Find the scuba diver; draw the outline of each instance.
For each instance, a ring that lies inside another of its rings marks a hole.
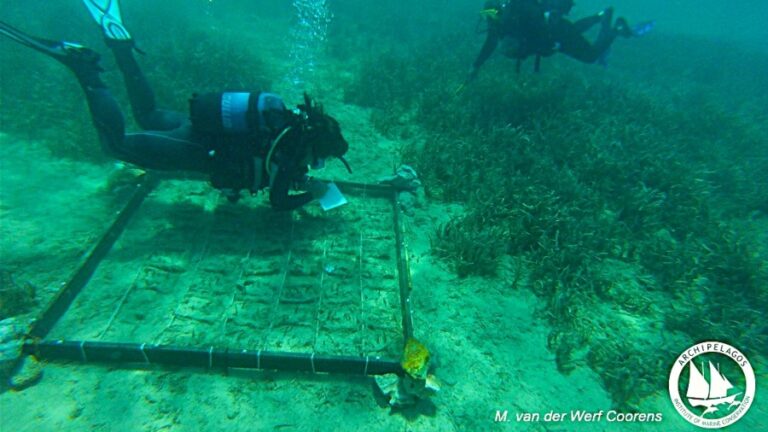
[[[303,103],[294,110],[288,110],[279,96],[265,92],[229,92],[193,95],[190,101],[190,115],[157,109],[153,92],[133,55],[134,41],[123,25],[117,0],[84,0],[84,4],[102,29],[107,46],[111,49],[124,79],[134,117],[144,131],[126,134],[123,115],[116,101],[100,77],[99,55],[93,50],[71,42],[47,40],[28,35],[0,21],[0,33],[15,41],[54,58],[73,72],[85,94],[90,113],[104,151],[121,160],[148,169],[166,171],[192,171],[209,175],[211,184],[222,191],[232,202],[237,202],[243,189],[252,193],[268,188],[271,207],[278,210],[293,210],[323,196],[329,186],[308,176],[309,168],[321,168],[327,158],[339,158],[350,173],[352,171],[342,156],[348,151],[348,144],[342,135],[339,123],[305,94]],[[290,189],[305,191],[298,194],[289,194]]]
[[[603,62],[612,43],[619,36],[627,38],[644,34],[654,25],[651,21],[631,30],[625,18],[619,18],[612,24],[613,8],[608,8],[597,14],[572,22],[564,17],[571,11],[574,4],[573,0],[506,0],[502,2],[496,1],[487,1],[481,14],[486,17],[488,29],[485,42],[470,71],[466,84],[476,78],[481,67],[501,42],[505,55],[516,60],[516,69],[519,73],[522,61],[531,56],[535,56],[535,71],[539,70],[541,57],[547,57],[559,52],[586,63]],[[598,23],[602,25],[600,33],[594,43],[590,43],[583,34]]]

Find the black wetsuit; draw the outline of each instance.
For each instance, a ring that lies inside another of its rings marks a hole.
[[[211,175],[213,186],[234,192],[244,188],[254,193],[269,186],[270,204],[277,210],[293,210],[313,200],[311,193],[289,194],[289,191],[303,182],[308,170],[300,164],[306,155],[297,132],[286,134],[279,147],[273,152],[270,165],[272,176],[268,175],[265,156],[278,135],[289,126],[294,114],[287,110],[280,99],[273,95],[267,113],[263,113],[265,124],[262,133],[255,136],[237,138],[200,133],[185,114],[156,109],[154,94],[133,55],[133,44],[129,41],[116,41],[108,40],[108,44],[113,52],[124,78],[134,117],[143,131],[126,134],[124,117],[116,101],[100,78],[98,72],[87,68],[72,68],[85,92],[94,124],[99,134],[102,145],[108,153],[124,161],[149,169],[171,171],[192,171]]]
[[[475,70],[479,69],[495,50],[501,40],[508,43],[506,55],[521,61],[530,56],[546,57],[558,52],[587,63],[593,63],[600,59],[618,35],[610,26],[611,14],[595,15],[573,22],[569,21],[560,14],[548,12],[540,2],[535,0],[509,0],[500,5],[486,5],[498,12],[496,17],[489,17],[487,37],[483,46],[473,65]],[[595,43],[590,43],[582,34],[602,21],[603,28]]]

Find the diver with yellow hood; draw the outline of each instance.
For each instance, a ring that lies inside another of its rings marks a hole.
[[[573,22],[566,18],[574,4],[573,0],[494,0],[486,2],[481,14],[487,22],[487,37],[471,69],[466,82],[472,81],[478,75],[480,68],[500,44],[505,55],[516,60],[516,68],[518,72],[523,61],[530,57],[535,57],[534,69],[538,72],[541,57],[547,57],[559,52],[585,63],[604,63],[609,49],[616,38],[620,36],[626,38],[643,35],[653,28],[654,23],[650,21],[631,29],[624,18],[618,18],[613,23],[613,11],[610,7],[598,13]],[[601,31],[594,42],[589,42],[583,34],[599,23]]]

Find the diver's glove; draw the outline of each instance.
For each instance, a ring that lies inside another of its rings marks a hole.
[[[477,78],[479,74],[480,68],[476,66],[472,66],[472,67],[469,72],[465,83],[469,83],[473,81]]]
[[[321,181],[311,179],[307,181],[305,187],[307,192],[311,193],[314,199],[319,199],[323,197],[327,193],[328,189],[328,185]]]
[[[463,83],[458,87],[457,88],[454,93],[457,94],[461,93],[465,89],[467,85],[476,79],[479,73],[479,68],[475,66],[473,66],[470,70],[467,77]]]

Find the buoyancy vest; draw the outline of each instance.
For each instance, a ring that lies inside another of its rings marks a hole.
[[[264,92],[220,92],[214,93],[195,94],[190,100],[190,116],[193,132],[199,136],[206,145],[211,161],[210,181],[213,186],[235,197],[244,189],[255,193],[270,184],[265,172],[264,161],[275,138],[288,125],[291,113],[287,110],[281,98],[275,94]]]
[[[532,55],[543,56],[548,56],[554,53],[548,22],[548,12],[542,3],[536,0],[511,0],[502,4],[500,12],[500,19],[497,25],[501,26],[502,42],[507,39],[506,44],[515,49],[506,53],[508,56],[522,60]]]

